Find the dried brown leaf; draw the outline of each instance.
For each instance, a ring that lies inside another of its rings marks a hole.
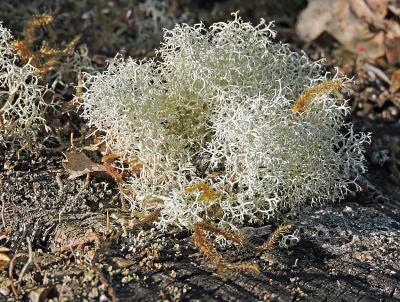
[[[395,71],[394,71],[391,76],[391,79],[390,92],[393,93],[397,92],[400,88],[400,69],[399,69]]]
[[[102,162],[106,162],[110,163],[114,161],[119,158],[120,158],[120,155],[112,153],[107,153],[109,154],[104,155],[101,160]]]
[[[388,8],[394,15],[399,16],[400,16],[400,8],[393,4],[392,4],[388,6]]]
[[[296,30],[301,39],[309,42],[315,39],[324,31],[328,32],[346,48],[351,51],[364,56],[370,59],[376,59],[384,55],[387,45],[391,45],[387,41],[400,37],[400,26],[397,21],[386,19],[387,11],[397,7],[389,0],[338,0],[334,1],[328,0],[309,0],[308,6],[300,14],[296,26]]]
[[[296,31],[302,40],[309,42],[313,41],[315,39],[326,30],[327,26],[331,21],[332,17],[332,13],[331,12],[334,8],[334,1],[309,1],[307,8],[300,13],[296,26]]]
[[[366,0],[367,3],[370,8],[374,13],[383,18],[384,17],[386,16],[389,8],[389,0]]]
[[[384,0],[380,2],[381,9],[380,9],[379,13],[375,10],[376,11],[371,10],[374,9],[368,5],[365,1],[361,0],[349,0],[352,12],[360,19],[374,26],[379,29],[383,29],[384,27],[384,20],[380,14],[385,8],[387,11],[387,3],[385,7]],[[377,5],[372,1],[370,2],[374,4],[375,9]]]
[[[98,164],[92,161],[85,153],[76,151],[72,151],[64,154],[66,158],[63,162],[63,165],[67,172],[70,174],[69,179],[74,179],[85,175],[90,174],[96,177],[105,178],[111,178],[118,183],[122,181],[122,175],[117,170],[107,163],[103,164]]]
[[[394,38],[396,39],[386,40],[385,45],[385,55],[387,60],[389,64],[393,64],[400,63],[400,38]]]

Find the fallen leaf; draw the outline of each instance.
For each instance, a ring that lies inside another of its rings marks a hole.
[[[0,253],[0,260],[1,262],[5,262],[7,263],[11,260],[6,254]]]
[[[70,174],[69,179],[74,179],[85,175],[90,174],[96,177],[103,178],[111,178],[118,183],[122,182],[122,174],[120,173],[108,163],[102,164],[98,164],[92,161],[85,153],[76,151],[72,151],[64,154],[66,158],[63,162],[63,165],[67,172]]]
[[[386,46],[385,51],[385,55],[387,60],[389,64],[393,65],[394,64],[400,63],[400,38],[395,38],[397,39],[387,40],[386,39],[385,46]]]
[[[308,42],[312,41],[324,32],[328,32],[347,49],[358,54],[374,60],[384,55],[388,56],[386,48],[390,46],[389,40],[400,38],[400,25],[396,20],[386,19],[388,10],[393,10],[396,6],[394,0],[338,0],[334,1],[328,0],[309,0],[309,4],[299,15],[296,26],[296,31],[300,38]],[[394,56],[391,52],[389,55]],[[399,56],[397,52],[395,56]]]
[[[396,92],[400,89],[400,69],[394,71],[391,76],[391,84],[389,89],[391,93],[395,93]]]
[[[366,2],[362,0],[349,0],[350,2],[350,7],[352,12],[360,19],[370,24],[371,24],[377,28],[382,29],[384,26],[384,21],[383,16],[382,16],[378,13],[376,11],[372,11],[372,9],[368,4],[369,4],[373,3],[376,9],[376,5],[377,4],[372,1],[367,4]],[[380,4],[381,6],[381,12],[383,9],[387,9],[387,2],[385,6],[384,0],[381,0]]]
[[[116,183],[120,183],[123,182],[123,174],[124,173],[120,172],[110,164],[109,163],[105,163],[102,165],[105,169],[105,172],[110,176],[113,178]]]
[[[130,163],[131,167],[131,172],[138,174],[142,169],[143,168],[143,164],[140,163],[135,161],[131,161]]]
[[[367,0],[368,5],[371,9],[374,12],[382,18],[384,18],[387,14],[389,7],[389,2],[391,1],[385,0]]]
[[[298,19],[296,26],[296,31],[302,40],[309,42],[313,41],[315,39],[326,30],[328,25],[332,19],[332,11],[336,11],[340,9],[344,10],[347,9],[348,4],[344,1],[315,1],[310,0],[306,9],[301,12]]]

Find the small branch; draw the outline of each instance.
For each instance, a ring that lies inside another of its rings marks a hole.
[[[26,241],[28,245],[28,262],[27,260],[19,275],[17,283],[19,284],[22,280],[22,277],[23,279],[25,273],[28,268],[28,266],[32,263],[33,259],[32,246],[31,242],[28,237],[27,239],[26,237]]]
[[[4,192],[1,196],[2,208],[1,212],[1,216],[2,222],[4,229],[6,229],[6,223],[4,214],[5,206],[5,194]]]
[[[26,254],[24,253],[18,253],[14,255],[10,262],[9,267],[9,273],[10,283],[11,289],[13,293],[16,300],[19,300],[19,296],[17,291],[14,285],[14,278],[13,274],[14,264],[17,258],[21,257],[22,256],[26,256]]]
[[[24,275],[29,266],[33,261],[33,254],[32,249],[31,242],[28,237],[26,239],[28,247],[28,259],[24,266],[23,267],[19,275],[18,281],[16,282],[18,285],[18,290],[20,290],[20,282],[21,282]]]

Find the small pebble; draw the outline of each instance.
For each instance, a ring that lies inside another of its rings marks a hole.
[[[8,296],[10,293],[10,289],[7,287],[0,287],[0,294],[4,296]]]

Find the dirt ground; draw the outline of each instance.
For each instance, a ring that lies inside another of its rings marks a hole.
[[[72,132],[80,148],[87,143],[85,136],[88,132],[71,103],[75,79],[65,87],[56,86],[55,90],[63,101],[60,111],[48,113],[52,126],[60,125],[44,142],[25,144],[19,143],[0,145],[0,195],[1,209],[0,246],[10,248],[8,255],[13,258],[12,265],[2,266],[0,278],[0,300],[9,301],[278,301],[400,301],[400,93],[391,93],[387,84],[365,66],[365,62],[344,50],[331,37],[324,35],[314,42],[305,44],[294,33],[294,20],[303,3],[283,14],[281,5],[273,5],[268,15],[276,19],[280,38],[305,51],[314,59],[326,58],[328,67],[338,66],[342,72],[355,79],[349,94],[352,110],[350,119],[358,130],[372,132],[372,141],[366,152],[368,171],[360,183],[362,190],[351,194],[341,203],[292,210],[284,213],[274,221],[266,222],[273,230],[283,223],[292,224],[292,236],[268,253],[254,252],[235,245],[217,248],[231,262],[246,261],[257,263],[261,269],[259,274],[242,271],[219,274],[194,245],[191,232],[177,229],[162,234],[150,224],[131,232],[125,230],[122,222],[131,219],[132,215],[113,180],[93,177],[71,179],[62,164]],[[18,4],[6,6],[0,18],[17,35],[23,32],[23,20],[33,13],[50,11],[54,13],[58,35],[48,35],[59,41],[70,41],[75,34],[71,28],[79,28],[86,12],[91,11],[98,12],[98,18],[86,23],[82,30],[84,40],[87,44],[90,57],[100,70],[106,59],[118,52],[138,57],[151,54],[151,50],[138,46],[129,26],[119,31],[118,16],[126,16],[126,1],[87,1],[80,6],[71,1],[34,1],[28,5],[22,1]],[[170,9],[175,13],[193,12],[189,19],[206,18],[210,23],[219,18],[227,19],[226,12],[238,7],[250,18],[258,19],[264,12],[239,1],[212,1],[200,2],[172,1],[178,4]],[[92,37],[107,24],[108,17],[114,20],[115,28],[103,33],[97,40]],[[394,66],[382,65],[381,72],[389,72]],[[92,151],[89,155],[97,162],[100,155]],[[116,31],[119,39],[109,39]]]

